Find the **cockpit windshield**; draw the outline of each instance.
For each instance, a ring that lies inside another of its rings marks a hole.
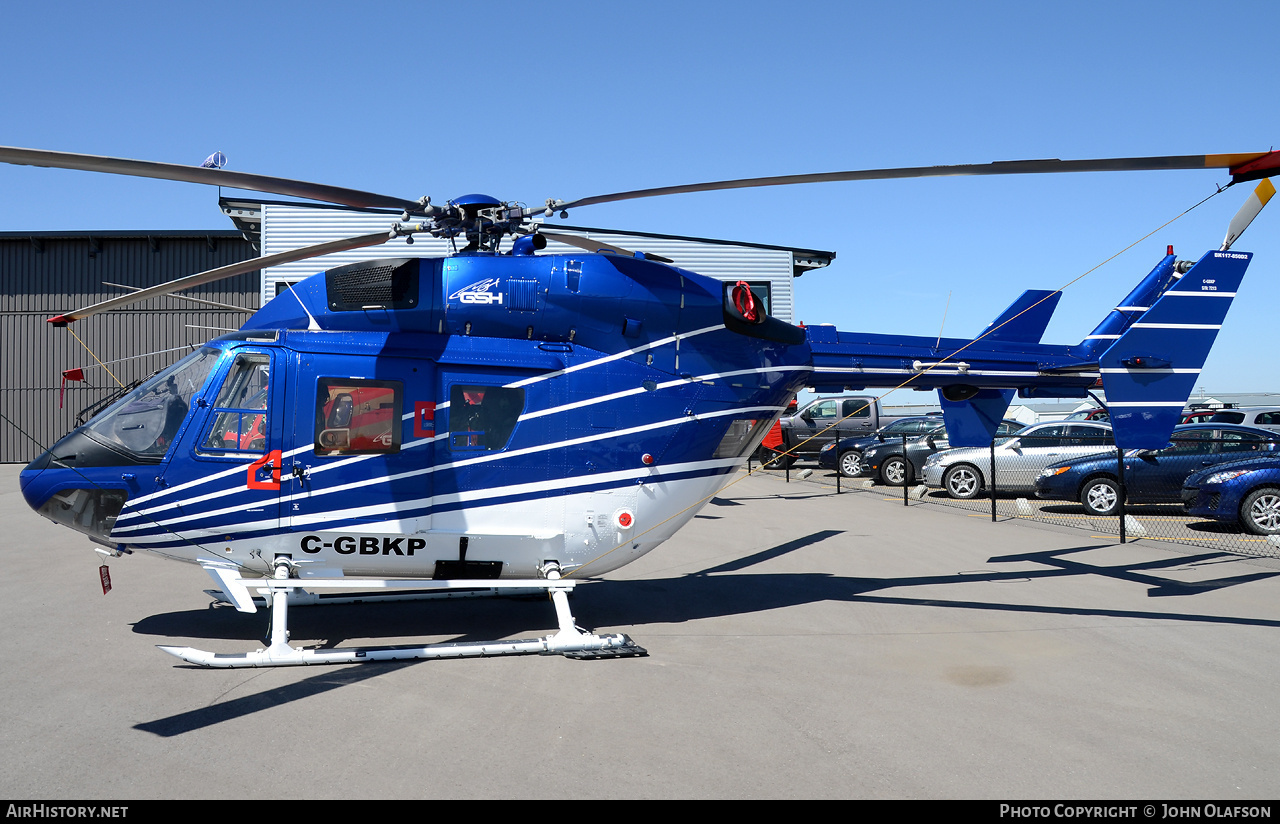
[[[165,454],[190,408],[191,398],[199,392],[222,353],[217,349],[204,347],[158,373],[90,423],[86,429],[95,439],[142,457],[158,459]]]

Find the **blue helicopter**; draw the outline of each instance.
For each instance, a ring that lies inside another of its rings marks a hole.
[[[239,331],[217,338],[154,376],[48,449],[21,472],[22,494],[36,512],[86,535],[110,555],[142,550],[203,567],[215,579],[221,599],[249,613],[262,595],[272,614],[268,646],[242,654],[216,654],[186,647],[161,648],[195,665],[229,667],[536,653],[590,658],[645,654],[626,635],[600,635],[576,627],[566,596],[583,579],[620,568],[663,543],[734,477],[796,392],[907,386],[938,389],[953,446],[988,443],[1013,396],[1083,397],[1101,381],[1120,448],[1160,448],[1168,441],[1252,256],[1230,247],[1275,191],[1267,177],[1280,171],[1280,152],[1082,161],[1046,160],[760,178],[618,193],[530,209],[480,194],[457,198],[441,206],[256,174],[0,146],[0,161],[204,183],[404,212],[391,231],[326,243],[214,270],[52,318],[59,326],[135,301],[272,265],[423,234],[465,242],[453,256],[382,259],[341,266],[312,276],[263,306]],[[1262,179],[1217,249],[1185,262],[1170,253],[1077,345],[1040,344],[1060,293],[1030,289],[975,339],[875,335],[799,327],[770,316],[750,285],[709,279],[659,258],[556,232],[535,219],[598,203],[716,189],[877,178],[1208,167],[1229,169],[1234,182]],[[542,638],[404,648],[300,649],[288,644],[288,606],[377,597],[351,589],[376,590],[384,597],[546,591],[556,610],[558,630]],[[579,246],[584,254],[545,254],[548,238]]]

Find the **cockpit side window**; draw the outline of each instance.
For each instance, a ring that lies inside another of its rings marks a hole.
[[[264,353],[243,353],[237,355],[233,365],[219,392],[210,428],[200,447],[201,452],[265,452],[267,448],[270,356]]]

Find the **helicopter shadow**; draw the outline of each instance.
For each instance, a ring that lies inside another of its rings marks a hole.
[[[816,572],[759,573],[746,571],[760,564],[839,537],[844,531],[820,530],[731,561],[691,573],[665,578],[591,581],[573,594],[574,617],[584,626],[630,626],[687,621],[747,614],[826,601],[883,601],[875,592],[939,585],[1092,576],[1121,580],[1147,587],[1148,598],[1186,597],[1275,577],[1278,570],[1185,582],[1158,574],[1163,570],[1218,563],[1238,559],[1230,553],[1209,552],[1112,565],[1080,559],[1080,554],[1113,546],[1102,544],[991,557],[991,564],[1020,563],[1018,570],[881,578],[853,577]],[[458,643],[549,632],[554,618],[543,596],[436,601],[382,602],[325,605],[323,609],[295,607],[289,611],[290,631],[294,638],[323,639],[311,646],[329,650],[353,639],[399,638],[416,627]],[[247,641],[260,640],[267,630],[267,611],[246,615],[222,604],[205,609],[161,614],[142,619],[133,626],[135,633],[155,636]],[[1038,607],[994,602],[984,607],[999,610],[1120,615],[1138,618],[1280,625],[1269,620],[1140,610],[1084,610],[1072,607]],[[946,601],[934,597],[920,602],[938,606],[982,606],[972,602]],[[1026,562],[1041,566],[1027,571]]]
[[[574,615],[583,626],[610,627],[684,622],[746,614],[827,601],[1072,616],[1102,616],[1186,622],[1280,627],[1278,620],[1172,611],[1109,609],[889,595],[885,591],[939,585],[1099,576],[1146,586],[1148,597],[1189,596],[1274,577],[1280,572],[1262,572],[1191,583],[1159,576],[1160,570],[1210,565],[1236,559],[1234,555],[1214,552],[1113,565],[1082,560],[1079,554],[1114,546],[1103,544],[992,557],[988,564],[1021,562],[1020,569],[892,578],[849,577],[824,573],[750,573],[751,567],[842,536],[844,531],[820,530],[744,557],[692,573],[665,578],[594,581],[578,590],[573,599]],[[415,625],[463,641],[546,633],[551,616],[544,597],[475,599],[459,605],[456,601],[353,604],[289,610],[292,634],[299,638],[323,638],[320,647],[331,648],[350,638],[396,638]],[[358,683],[424,660],[348,667],[327,667],[297,682],[137,725],[133,728],[168,738]],[[264,632],[264,614],[240,614],[227,606],[153,616],[135,624],[135,633],[246,641]],[[1042,569],[1026,570],[1025,561],[1041,565]],[[530,625],[543,628],[530,634]]]
[[[133,729],[163,737],[174,737],[278,707],[291,702],[305,699],[339,688],[364,682],[376,677],[424,662],[420,660],[385,662],[388,666],[319,667],[320,671],[299,681],[154,720],[135,724]]]
[[[584,591],[575,604],[575,615],[587,625],[636,625],[654,623],[676,623],[790,607],[823,601],[867,602],[924,605],[935,607],[1068,615],[1088,615],[1280,627],[1280,621],[1189,612],[1106,609],[908,597],[876,595],[880,591],[939,585],[1068,578],[1089,575],[1126,581],[1147,587],[1148,598],[1186,597],[1276,577],[1280,572],[1270,571],[1195,581],[1182,581],[1160,575],[1159,571],[1240,560],[1231,553],[1211,552],[1112,565],[1081,560],[1078,554],[1114,546],[1105,544],[993,557],[987,563],[1031,562],[1043,566],[1038,570],[990,571],[894,578],[847,577],[822,573],[738,574],[749,567],[842,533],[825,530],[719,566],[676,578],[601,582]]]

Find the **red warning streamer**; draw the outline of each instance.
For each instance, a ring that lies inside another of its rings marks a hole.
[[[759,318],[759,311],[754,294],[748,284],[743,281],[738,281],[733,288],[733,300],[735,308],[749,322],[757,322]]]

